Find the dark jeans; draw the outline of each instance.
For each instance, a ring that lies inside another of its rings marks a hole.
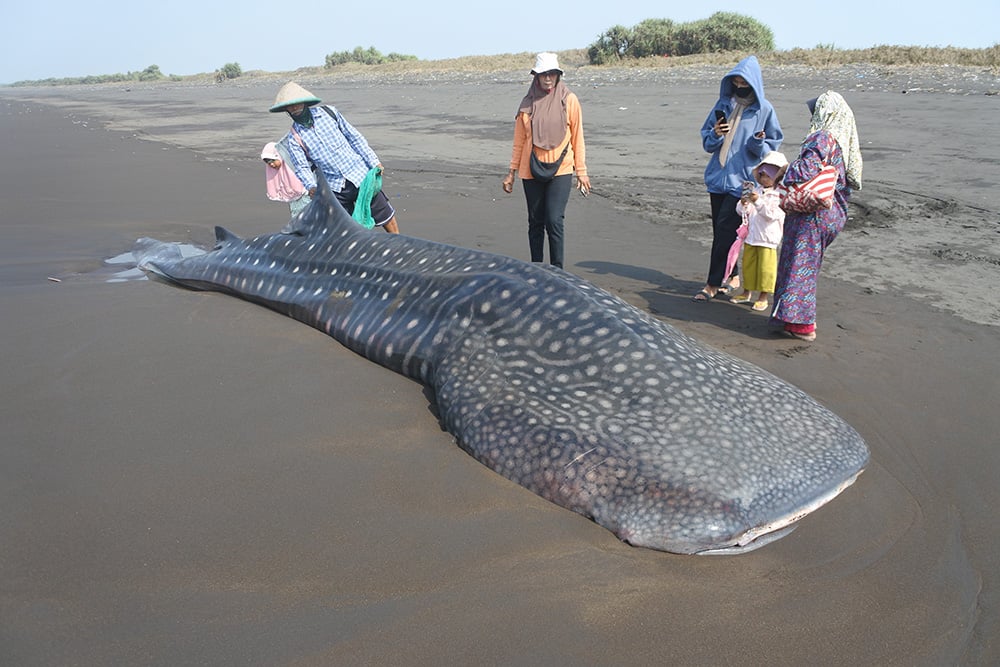
[[[710,193],[712,217],[713,238],[707,284],[714,287],[722,286],[731,276],[739,275],[739,261],[735,264],[729,276],[724,276],[729,251],[736,239],[736,232],[742,222],[742,218],[736,211],[736,206],[739,201],[737,197],[727,194]]]
[[[554,177],[549,183],[540,183],[533,179],[522,179],[528,211],[528,232],[529,246],[532,262],[544,262],[544,239],[548,235],[550,264],[563,268],[565,210],[572,188],[572,173]]]

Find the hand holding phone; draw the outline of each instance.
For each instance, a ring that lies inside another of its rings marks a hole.
[[[725,112],[720,109],[716,109],[715,112],[716,121],[715,128],[716,132],[720,134],[720,136],[728,133],[729,129],[729,125],[728,125]]]

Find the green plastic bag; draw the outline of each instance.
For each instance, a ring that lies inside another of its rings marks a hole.
[[[353,219],[366,228],[371,229],[375,226],[375,222],[371,212],[371,200],[382,188],[382,178],[381,171],[377,166],[369,170],[358,189],[358,194],[352,215]]]

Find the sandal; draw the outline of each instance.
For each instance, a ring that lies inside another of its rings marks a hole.
[[[742,293],[744,294],[737,295],[731,298],[730,302],[738,304],[743,304],[750,303],[752,300],[750,293]]]
[[[699,302],[705,302],[710,301],[716,296],[703,289],[692,297],[692,301]]]
[[[769,303],[765,300],[755,302],[752,306],[752,310],[757,312],[766,311],[769,307]]]
[[[732,281],[723,283],[723,285],[719,287],[719,293],[723,294],[727,294],[736,290],[741,289],[742,283],[737,279],[737,284],[733,284]]]

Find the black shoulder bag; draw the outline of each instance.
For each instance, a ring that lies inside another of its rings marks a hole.
[[[541,183],[548,183],[554,178],[559,168],[569,149],[572,136],[567,139],[566,145],[559,157],[555,162],[543,162],[538,159],[532,145],[529,165],[531,174],[535,180]]]

